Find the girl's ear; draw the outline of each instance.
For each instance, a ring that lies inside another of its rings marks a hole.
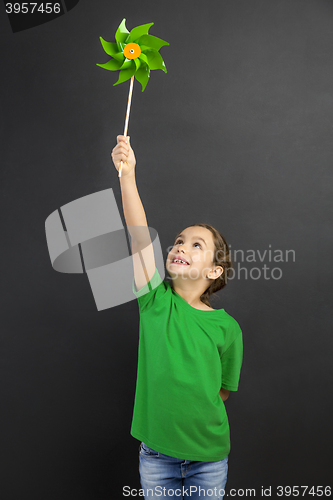
[[[218,266],[214,268],[214,270],[209,273],[208,278],[211,279],[216,279],[222,275],[224,271],[223,267],[222,266]]]

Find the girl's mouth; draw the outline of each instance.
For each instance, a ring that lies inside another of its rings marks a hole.
[[[183,259],[174,258],[171,263],[172,264],[184,265],[186,266],[190,264],[188,263],[187,262],[182,260]]]

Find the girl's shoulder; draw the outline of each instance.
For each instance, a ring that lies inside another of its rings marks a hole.
[[[230,340],[234,340],[238,337],[242,338],[242,330],[240,325],[236,319],[232,316],[230,314],[226,313],[226,319],[228,320],[227,327],[228,335]]]

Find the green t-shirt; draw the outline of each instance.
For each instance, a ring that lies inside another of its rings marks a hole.
[[[137,291],[133,280],[133,291],[138,300],[140,315],[139,346],[136,390],[131,431],[131,435],[158,452],[177,458],[198,461],[216,461],[224,459],[230,453],[230,433],[227,414],[224,403],[219,394],[220,387],[237,392],[243,354],[242,333],[237,321],[222,309],[211,311],[198,310],[189,305],[180,295],[175,292],[168,281],[162,281],[157,269],[151,280],[142,290]]]

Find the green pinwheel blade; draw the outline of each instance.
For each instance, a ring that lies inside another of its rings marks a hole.
[[[118,46],[120,52],[122,53],[126,45],[126,43],[116,42]]]
[[[161,69],[162,70],[167,74],[167,70],[163,60],[161,56],[158,51],[151,49],[153,50],[148,50],[144,53],[147,57],[148,61],[148,65],[151,70]]]
[[[133,67],[129,69],[124,69],[120,71],[118,80],[114,85],[114,86],[124,82],[132,77],[136,71],[136,66],[137,65],[133,64]]]
[[[115,57],[113,56],[119,52],[119,51],[118,47],[116,43],[110,42],[105,41],[101,36],[100,39],[100,40],[104,50],[107,54],[113,57]]]
[[[125,57],[122,51],[121,52],[117,52],[113,57],[119,61],[124,62],[125,58]]]
[[[129,33],[125,25],[126,19],[124,18],[120,24],[116,32],[115,37],[116,41],[123,44],[128,37]]]
[[[136,79],[141,83],[142,87],[142,92],[144,91],[149,80],[150,75],[150,71],[148,65],[142,63],[140,69],[136,71],[135,76]]]
[[[147,24],[141,25],[136,27],[132,29],[130,33],[129,40],[130,42],[134,42],[135,41],[142,36],[148,34],[149,28],[155,23],[149,23]]]
[[[141,51],[141,53],[138,59],[141,59],[144,63],[148,65],[148,60],[147,56],[143,53]]]
[[[129,69],[134,67],[135,69],[135,66],[134,61],[129,59],[125,59],[125,60],[122,65],[121,65],[119,69],[122,70]]]
[[[159,51],[162,46],[169,45],[169,43],[159,38],[152,35],[144,34],[138,41],[141,47],[141,50],[145,50],[142,47],[143,44],[149,48]]]
[[[138,71],[141,65],[141,62],[139,58],[135,58],[137,59],[134,59],[134,62],[136,67],[136,71]]]
[[[119,70],[122,65],[122,62],[114,59],[112,59],[107,62],[108,63],[101,64],[97,64],[97,66],[99,66],[105,69],[113,71]]]
[[[119,50],[118,43],[109,42],[105,41],[101,36],[100,40],[104,50],[107,54],[116,59],[120,61],[124,61],[124,56],[122,50],[120,53]]]

